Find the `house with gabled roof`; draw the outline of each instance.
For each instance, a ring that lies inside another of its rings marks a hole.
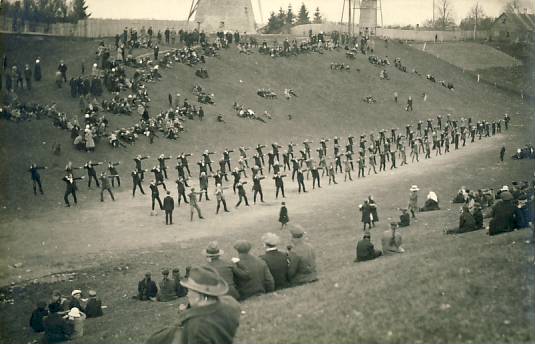
[[[502,41],[533,43],[535,28],[535,15],[533,14],[514,12],[505,12],[496,18],[489,31],[490,38],[493,40]]]

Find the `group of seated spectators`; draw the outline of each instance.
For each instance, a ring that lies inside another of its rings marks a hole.
[[[516,154],[512,156],[512,158],[517,160],[524,159],[535,159],[535,151],[533,145],[528,143],[524,147],[516,149]]]
[[[72,291],[70,298],[63,298],[60,291],[53,291],[50,302],[44,301],[38,301],[35,308],[30,317],[29,324],[33,331],[37,333],[43,333],[43,343],[57,343],[82,337],[84,334],[84,324],[87,319],[95,318],[103,316],[103,308],[106,308],[98,297],[96,291],[89,289],[87,298],[83,298],[81,290],[77,289]]]
[[[310,40],[305,40],[299,43],[294,38],[291,42],[286,38],[281,44],[276,40],[269,45],[266,41],[263,41],[259,48],[259,53],[261,54],[268,55],[273,58],[277,57],[281,57],[296,56],[301,54],[314,53],[322,53],[326,48],[329,49],[329,47],[324,47],[322,40],[314,43]]]
[[[277,98],[277,94],[274,92],[269,88],[262,88],[257,90],[257,95],[261,97],[269,99],[273,99]]]
[[[330,67],[331,70],[349,71],[350,71],[351,68],[350,68],[349,64],[339,63],[331,62]]]

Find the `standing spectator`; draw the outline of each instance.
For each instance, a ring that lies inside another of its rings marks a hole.
[[[370,204],[371,214],[371,223],[373,227],[375,226],[375,222],[379,222],[378,212],[377,205],[372,195],[369,195],[368,200],[369,206]]]
[[[158,61],[159,50],[159,46],[156,44],[153,49],[154,55],[154,60],[157,61]]]
[[[506,150],[505,146],[502,146],[500,150],[500,161],[503,162],[504,160],[504,158]]]
[[[28,90],[31,90],[32,88],[32,83],[31,85],[32,79],[32,71],[29,65],[30,64],[26,64],[23,72],[24,74],[24,78],[26,82],[26,86]]]
[[[42,70],[40,61],[40,57],[35,60],[34,70],[33,77],[34,75],[34,80],[38,82],[39,81],[41,81],[42,77]]]
[[[281,206],[279,213],[279,221],[281,224],[281,230],[284,229],[289,221],[288,211],[286,207],[285,202],[283,202],[282,201]]]
[[[172,219],[172,215],[174,208],[174,200],[172,196],[170,196],[170,191],[167,191],[167,195],[164,199],[163,206],[164,211],[165,209],[165,217],[166,225],[170,225],[173,224]]]
[[[65,64],[63,60],[60,60],[60,64],[58,65],[58,69],[56,69],[60,72],[61,78],[65,84],[67,81],[67,72],[68,68],[66,64]]]
[[[363,224],[363,231],[366,231],[366,225],[368,225],[368,229],[370,230],[371,229],[371,225],[372,219],[371,221],[372,216],[372,212],[371,207],[368,201],[369,200],[365,200],[363,204],[359,206],[359,210],[361,211],[361,221]]]
[[[405,111],[409,111],[410,108],[410,111],[413,111],[413,101],[411,96],[409,96],[407,100],[407,105],[405,109]]]
[[[418,209],[418,196],[417,191],[418,193],[419,189],[417,185],[412,185],[409,191],[410,191],[408,208],[412,216],[412,218],[415,218],[415,213]]]

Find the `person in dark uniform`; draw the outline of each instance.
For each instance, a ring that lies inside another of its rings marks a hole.
[[[360,155],[358,161],[358,178],[363,177],[364,179],[365,175],[365,157],[364,155]]]
[[[150,158],[150,156],[144,156],[138,155],[133,159],[135,163],[135,168],[137,172],[139,175],[140,181],[143,181],[144,179],[144,172],[146,172],[142,167],[142,160],[144,160]]]
[[[152,210],[153,211],[154,211],[155,203],[155,201],[158,201],[158,203],[161,211],[162,209],[163,211],[163,205],[159,196],[158,184],[157,184],[155,180],[152,180],[149,186],[151,190]]]
[[[187,153],[187,154],[183,152],[176,158],[179,159],[183,167],[187,170],[189,178],[190,176],[191,178],[191,173],[189,167],[187,157],[194,155],[191,153]]]
[[[289,221],[288,211],[286,205],[284,201],[283,203],[282,201],[281,206],[279,213],[279,221],[281,224],[281,230],[284,229]]]
[[[73,175],[69,173],[61,179],[66,183],[66,190],[64,195],[64,199],[66,207],[70,207],[70,204],[68,198],[69,195],[72,195],[75,204],[77,204],[77,199],[76,194],[77,188],[76,184],[76,180],[81,180],[85,178],[83,177],[73,177]]]
[[[140,187],[139,188],[141,193],[144,194],[145,194],[141,184],[142,179],[137,169],[131,172],[131,174],[133,182],[133,191],[132,196],[135,197],[135,194],[136,188]],[[146,172],[146,170],[142,170],[142,172]]]
[[[167,195],[164,199],[163,206],[163,208],[165,212],[166,221],[166,225],[170,225],[173,224],[172,218],[172,214],[174,209],[174,200],[172,196],[170,196],[170,191],[167,191]]]
[[[164,190],[168,191],[167,190],[164,180],[163,172],[158,166],[154,166],[150,171],[154,173],[155,180],[157,184],[158,185],[162,185],[164,189]]]
[[[42,73],[41,62],[39,58],[37,58],[34,65],[34,70],[33,74],[35,82],[36,81],[40,81],[42,78]]]
[[[117,166],[121,163],[119,162],[110,162],[112,161],[108,162],[108,171],[111,176],[115,176],[112,178],[111,179],[111,183],[112,187],[115,187],[115,179],[117,182],[118,187],[120,187],[120,177],[117,170],[116,166]]]
[[[320,183],[320,177],[319,173],[318,168],[317,166],[313,166],[311,169],[312,176],[313,180],[313,189],[315,189],[315,186],[317,180],[318,189],[319,188],[321,188]]]
[[[47,169],[47,167],[45,166],[39,166],[34,163],[32,163],[28,171],[29,172],[31,173],[31,177],[33,186],[34,195],[37,195],[37,185],[39,188],[40,194],[44,194],[42,187],[40,174],[39,174],[38,170],[41,169]]]
[[[158,157],[159,167],[161,171],[162,171],[165,178],[166,179],[168,179],[167,170],[166,163],[165,165],[165,160],[167,160],[171,159],[171,156],[166,157],[164,154],[162,154]]]
[[[221,204],[223,204],[223,207],[225,212],[229,212],[223,192],[226,187],[222,187],[221,183],[216,183],[215,192],[217,204],[216,211],[216,215],[217,215],[220,209]]]
[[[247,183],[246,181],[244,182],[239,182],[236,187],[238,192],[239,200],[235,206],[237,208],[241,203],[244,199],[246,207],[247,206],[249,206],[248,201],[246,194],[246,192],[243,185]]]
[[[106,173],[105,172],[101,172],[100,176],[101,190],[100,194],[101,200],[101,202],[104,202],[104,196],[103,198],[104,191],[106,191],[107,190],[111,197],[112,201],[116,201],[115,200],[110,184],[110,179],[113,179],[117,176],[113,175],[106,175]]]
[[[282,175],[279,173],[272,178],[273,180],[274,178],[276,189],[276,198],[278,198],[279,191],[281,191],[283,199],[284,197],[285,199],[284,186],[283,178],[287,176],[286,175]]]
[[[265,178],[264,176],[261,176],[257,174],[253,179],[253,198],[254,204],[256,204],[256,200],[257,194],[260,194],[260,199],[262,203],[264,203],[263,196],[262,188],[261,184],[261,180]]]
[[[240,182],[241,176],[241,171],[236,167],[232,173],[233,179],[234,177],[233,184],[233,192],[236,193],[236,185]]]
[[[298,192],[299,193],[301,192],[301,188],[305,193],[307,192],[305,187],[304,180],[304,172],[300,167],[297,171]]]
[[[102,162],[93,163],[91,160],[84,164],[83,168],[87,170],[88,178],[88,187],[91,188],[91,180],[94,179],[97,186],[97,187],[101,187],[98,180],[96,171],[94,167],[102,164]]]
[[[502,146],[500,150],[500,161],[503,162],[504,160],[504,158],[506,150],[505,146]],[[35,184],[34,186],[34,191],[35,189]]]
[[[185,187],[186,185],[184,179],[181,177],[180,177],[176,180],[178,195],[178,206],[180,206],[181,200],[183,198],[185,203],[187,204],[189,203],[187,200],[185,192]]]
[[[202,195],[205,194],[206,201],[207,201],[211,200],[208,197],[208,177],[206,173],[207,172],[201,172],[201,174],[199,178],[199,186],[200,190],[199,201],[203,200],[202,199]]]

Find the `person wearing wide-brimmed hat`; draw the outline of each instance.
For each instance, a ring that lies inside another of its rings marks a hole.
[[[75,307],[73,307],[66,316],[68,322],[72,324],[72,328],[73,330],[71,336],[70,334],[70,339],[79,338],[77,337],[82,337],[84,333],[84,323],[86,319],[86,315],[82,312],[81,312],[79,308]]]
[[[409,198],[408,208],[412,216],[412,218],[415,218],[415,213],[418,209],[418,196],[417,191],[418,193],[419,189],[417,185],[412,185],[410,189],[409,188],[410,193]]]
[[[236,287],[235,280],[239,278],[244,279],[248,277],[247,272],[240,267],[228,261],[221,258],[224,253],[223,249],[220,249],[216,241],[211,241],[208,245],[206,249],[201,252],[207,257],[209,267],[210,266],[213,267],[226,282],[228,285],[228,294],[238,300],[240,296]]]
[[[208,343],[231,344],[239,326],[240,310],[239,303],[231,297],[227,296],[229,286],[214,268],[208,266],[192,267],[189,277],[179,282],[189,290],[188,296],[190,308],[180,314],[176,325],[161,330],[155,333],[147,340],[145,344],[170,344],[174,343],[189,344]]]
[[[275,285],[275,290],[286,288],[290,286],[288,277],[289,263],[288,255],[284,252],[279,251],[277,246],[280,244],[280,239],[275,233],[265,233],[262,237],[266,253],[259,257],[264,260],[268,266],[271,273],[274,279]]]
[[[493,206],[490,214],[492,218],[489,224],[489,235],[494,235],[498,234],[512,231],[515,219],[514,215],[515,211],[513,203],[513,198],[512,194],[508,190],[508,188],[503,187],[500,194],[501,201],[496,202]]]
[[[258,257],[254,256],[249,253],[252,247],[251,243],[246,240],[238,240],[233,246],[239,255],[238,258],[232,258],[238,261],[236,265],[248,272],[246,278],[237,278],[236,284],[240,296],[240,300],[243,300],[253,296],[270,292],[274,290],[274,279],[265,261]]]
[[[290,227],[291,241],[290,250],[288,255],[290,260],[288,275],[291,285],[299,285],[316,281],[317,279],[316,262],[314,248],[309,244],[304,241],[304,237],[305,233],[302,228],[295,226]]]

